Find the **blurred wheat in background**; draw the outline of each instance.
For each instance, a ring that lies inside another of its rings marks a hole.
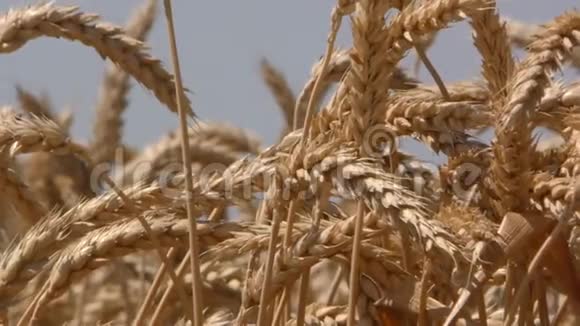
[[[580,205],[580,177],[580,83],[557,78],[562,70],[577,72],[580,67],[580,12],[571,10],[537,27],[500,16],[494,1],[482,0],[338,0],[329,16],[326,49],[300,92],[294,94],[283,74],[266,59],[261,60],[261,73],[285,120],[278,142],[265,149],[253,132],[227,124],[204,121],[181,88],[176,49],[172,49],[173,70],[152,55],[144,43],[163,6],[166,10],[168,38],[172,39],[170,1],[145,0],[122,28],[76,8],[45,3],[10,10],[0,15],[0,53],[13,53],[38,38],[47,37],[83,43],[108,61],[98,98],[92,136],[87,144],[71,137],[72,113],[53,109],[48,96],[35,94],[22,85],[16,88],[18,104],[0,109],[0,321],[6,325],[335,325],[574,325],[580,323]],[[128,103],[132,78],[171,111],[188,113],[189,128],[171,132],[141,150],[123,142],[123,115]],[[473,33],[473,43],[481,56],[481,75],[465,82],[445,83],[427,55],[442,30],[459,21],[467,21]],[[400,139],[415,138],[446,159],[438,166],[401,149]],[[433,78],[424,82],[410,76],[399,64],[408,52],[417,53],[417,67],[423,66]],[[334,39],[341,28],[351,29],[352,46],[338,49]],[[512,50],[524,49],[524,59],[515,61]],[[490,142],[477,137],[486,132],[492,135]]]

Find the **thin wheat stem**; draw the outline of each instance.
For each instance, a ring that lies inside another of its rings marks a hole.
[[[31,319],[29,323],[29,324],[32,323],[32,319],[34,318],[34,312],[36,309],[37,302],[39,301],[43,294],[48,288],[50,283],[50,279],[47,279],[41,288],[33,299],[28,305],[26,309],[20,318],[16,326],[23,326],[29,318]]]
[[[418,42],[414,42],[414,46],[418,56],[421,60],[433,78],[440,91],[442,96],[445,101],[450,101],[450,96],[448,91],[441,77],[434,66],[429,59],[423,46],[423,45]]]
[[[314,107],[315,99],[317,98],[321,83],[328,67],[334,48],[334,44],[336,40],[336,36],[340,27],[342,21],[342,17],[338,8],[335,8],[332,13],[331,18],[331,31],[328,37],[326,50],[322,65],[313,88],[308,104],[303,127],[303,131],[300,142],[300,149],[302,150],[310,135],[309,132],[312,119],[314,112]],[[297,102],[294,110],[293,125],[293,130],[297,129],[299,110],[299,102]],[[292,209],[295,204],[295,199],[293,199],[290,204],[290,208],[288,213],[287,222],[291,223],[294,214]],[[285,249],[287,246],[286,241],[287,240],[292,229],[289,226],[286,230],[287,234],[285,238],[284,247]],[[292,173],[295,170],[297,161],[293,160],[291,164]],[[289,314],[289,308],[286,308],[287,313],[285,315]],[[290,297],[286,302],[290,303]]]
[[[176,276],[172,262],[167,258],[160,241],[157,235],[152,230],[148,222],[141,214],[137,214],[137,218],[151,240],[161,261],[169,267],[168,269],[169,275],[173,282],[180,285],[178,291],[178,295],[185,308],[186,313],[190,316],[192,315],[192,311],[188,309],[189,305],[187,304],[189,301],[186,295],[182,280]],[[104,175],[103,179],[107,184],[117,195],[130,210],[136,210],[132,200],[118,187],[108,175]]]
[[[178,107],[179,118],[182,149],[182,155],[185,178],[186,202],[186,207],[189,224],[189,240],[191,269],[192,273],[193,309],[194,313],[193,326],[202,326],[203,322],[203,317],[202,313],[203,301],[201,287],[201,276],[199,260],[197,232],[197,222],[194,217],[192,203],[193,187],[191,161],[191,157],[187,127],[187,115],[185,111],[183,102],[184,94],[182,83],[173,19],[171,0],[164,0],[164,5],[171,50],[171,56],[174,70],[176,89],[176,96]]]
[[[144,320],[147,310],[151,304],[157,291],[162,283],[167,267],[163,262],[158,269],[158,270],[151,285],[148,290],[144,300],[140,307],[138,312],[133,322],[133,325],[137,326],[142,324]],[[168,260],[173,258],[177,252],[173,246],[167,253]]]
[[[242,293],[242,298],[238,315],[236,318],[236,325],[245,325],[248,323],[244,319],[244,312],[248,305],[249,298],[248,294],[250,286],[250,280],[253,276],[254,272],[257,267],[258,263],[258,257],[259,251],[255,248],[250,254],[250,258],[247,264],[246,273],[245,271]]]
[[[507,318],[504,325],[511,325],[513,322],[517,308],[522,300],[526,297],[531,278],[535,275],[545,255],[554,243],[557,237],[559,236],[566,224],[565,219],[560,219],[548,237],[544,242],[532,260],[525,274],[518,285],[511,305],[507,311]]]
[[[418,325],[423,326],[429,325],[429,322],[427,314],[427,306],[428,292],[427,294],[428,286],[428,282],[431,271],[431,263],[429,259],[430,258],[426,258],[424,263],[422,277],[421,275],[420,286],[419,308]]]
[[[39,293],[40,296],[38,300],[36,300],[30,319],[28,323],[28,326],[32,326],[36,324],[37,324],[38,320],[37,319],[39,315],[39,312],[41,308],[41,300],[43,295],[48,291],[48,286],[47,289],[40,292]]]
[[[282,253],[286,254],[288,249],[291,245],[292,239],[292,232],[294,228],[295,213],[296,209],[297,203],[296,199],[292,199],[289,204],[286,220],[286,225],[283,245],[283,249]],[[288,284],[283,291],[283,299],[280,301],[283,305],[282,314],[284,323],[288,320],[290,312],[291,296],[292,284]]]
[[[167,264],[162,263],[158,270],[153,282],[151,285],[135,319],[133,325],[141,325],[145,317],[147,310],[151,304],[155,294],[162,282],[164,274],[167,272]],[[211,221],[215,219],[215,217],[219,215],[221,208],[215,208],[207,219]],[[168,259],[172,259],[177,252],[175,248],[171,248],[167,253]],[[177,270],[177,277],[181,280],[183,277],[182,273],[183,267],[179,266]],[[158,306],[159,310],[164,305],[163,301],[167,300],[167,294],[164,294],[161,301]],[[165,293],[170,293],[175,286],[175,283],[172,283]],[[182,265],[189,260],[189,255],[186,255],[183,259]]]
[[[543,259],[550,249],[555,243],[557,238],[561,235],[570,218],[574,212],[574,206],[576,202],[576,194],[574,182],[572,178],[572,185],[568,188],[572,190],[568,205],[558,220],[558,222],[549,235],[542,244],[530,263],[526,272],[519,284],[516,291],[511,305],[507,311],[507,317],[505,321],[505,325],[511,325],[513,321],[516,309],[520,301],[528,291],[530,281],[534,276],[543,261]]]
[[[546,297],[546,288],[544,282],[542,278],[538,278],[535,283],[535,289],[536,295],[535,295],[537,302],[537,308],[540,322],[540,326],[550,326],[549,318],[549,314]]]
[[[360,251],[362,239],[362,233],[365,205],[362,200],[359,200],[357,204],[357,214],[355,224],[353,243],[351,259],[350,274],[349,280],[350,286],[350,290],[348,298],[348,311],[347,326],[355,326],[355,321],[357,302],[359,293],[359,281],[360,259]]]
[[[260,298],[261,303],[259,308],[257,322],[257,326],[264,326],[270,318],[268,318],[268,310],[265,303],[270,295],[270,291],[273,274],[274,258],[276,250],[276,246],[281,222],[280,216],[278,208],[274,208],[273,213],[272,224],[268,248],[268,254],[265,269]],[[263,207],[265,211],[267,208]]]
[[[311,232],[316,233],[319,231],[323,212],[325,210],[330,194],[330,189],[326,186],[322,186],[317,195],[313,209],[312,218],[312,223]],[[308,267],[303,271],[300,283],[300,287],[298,301],[298,308],[297,325],[302,326],[304,322],[304,317],[306,305],[309,299],[308,295],[308,291],[310,279],[310,273],[311,267]]]
[[[281,319],[281,323],[285,324],[288,320],[290,316],[291,304],[291,298],[292,284],[287,284],[282,293],[282,298],[280,301],[280,306],[275,312],[274,321]],[[286,225],[285,232],[282,249],[282,254],[286,255],[291,245],[292,239],[292,231],[294,227],[294,222],[296,206],[297,206],[296,199],[292,199],[289,203],[289,206],[286,219]],[[272,325],[276,325],[275,321]]]
[[[314,112],[314,107],[315,99],[317,98],[321,83],[328,67],[334,48],[334,44],[336,40],[336,36],[340,28],[342,17],[338,8],[335,8],[332,13],[331,18],[331,30],[327,41],[327,45],[323,62],[308,103],[307,110],[303,127],[303,132],[301,140],[301,146],[302,148],[310,136],[310,127]],[[295,108],[294,124],[293,129],[296,129],[298,109]]]
[[[282,293],[276,307],[273,320],[272,325],[277,325],[284,324],[286,320],[282,320],[282,317],[285,313],[284,309],[288,309],[289,292],[289,287],[285,287],[282,291]]]
[[[344,274],[344,267],[341,263],[338,268],[332,281],[325,301],[327,306],[331,306],[336,294],[341,281]]]
[[[310,280],[310,270],[308,269],[307,271],[303,272],[301,277],[299,293],[300,293],[298,300],[297,322],[297,326],[304,326],[305,318],[306,303],[308,298],[308,292]]]
[[[158,321],[161,316],[163,309],[168,302],[170,295],[177,285],[173,281],[166,289],[155,310],[150,320],[150,325],[157,325]],[[183,278],[187,270],[187,266],[189,263],[190,257],[187,253],[180,263],[178,267],[176,272],[179,278]]]

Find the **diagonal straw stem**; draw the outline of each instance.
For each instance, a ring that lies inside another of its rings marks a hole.
[[[178,106],[182,154],[182,159],[184,166],[186,197],[186,207],[189,224],[189,244],[191,259],[193,306],[194,315],[193,326],[202,326],[202,311],[203,301],[201,289],[201,277],[198,251],[199,251],[197,235],[197,222],[193,215],[192,200],[193,184],[192,179],[191,160],[186,114],[183,103],[184,95],[177,49],[173,19],[171,1],[169,0],[164,0],[164,5],[171,51],[171,59],[174,70],[176,89],[176,98]]]

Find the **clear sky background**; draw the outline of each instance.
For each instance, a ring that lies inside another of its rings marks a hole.
[[[267,146],[276,140],[282,127],[282,116],[260,77],[259,64],[261,58],[266,57],[285,74],[295,93],[299,92],[313,65],[323,53],[329,26],[329,16],[335,0],[173,0],[182,72],[185,85],[193,92],[190,96],[194,109],[204,121],[223,121],[255,131]],[[90,138],[95,105],[105,64],[95,51],[80,44],[64,40],[44,38],[31,42],[15,53],[0,55],[0,104],[15,104],[15,84],[37,93],[47,92],[55,108],[69,107],[74,110],[75,120],[72,132],[77,141],[86,142]],[[446,82],[478,78],[480,57],[473,46],[470,31],[466,22],[455,25],[439,34],[436,43],[427,53]],[[128,111],[125,115],[125,140],[128,144],[140,147],[157,139],[178,126],[177,117],[159,104],[144,88],[133,82]],[[527,22],[544,23],[566,10],[580,7],[576,0],[498,0],[498,7],[503,15]],[[102,19],[122,25],[135,7],[141,4],[143,0],[68,0],[54,2],[60,5],[76,5],[86,12],[99,14]],[[165,21],[160,0],[157,20],[148,42],[152,53],[170,67]],[[36,3],[29,0],[0,0],[0,11]],[[350,46],[350,26],[347,19],[341,30],[337,43],[341,47]],[[431,84],[431,79],[423,67],[418,78]],[[404,64],[411,67],[416,55],[410,53]],[[422,148],[413,150],[426,154]]]

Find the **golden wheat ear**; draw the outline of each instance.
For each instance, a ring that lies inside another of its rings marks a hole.
[[[538,25],[524,22],[514,19],[505,17],[504,20],[506,26],[507,34],[511,43],[519,48],[525,49],[538,38],[540,37],[546,25]],[[570,63],[575,67],[580,69],[580,49],[575,48],[571,54]]]
[[[101,57],[109,59],[132,76],[141,84],[153,92],[157,99],[172,111],[177,113],[177,103],[175,97],[175,89],[174,76],[165,70],[160,61],[149,54],[145,45],[141,42],[127,35],[122,28],[111,24],[97,21],[98,16],[80,12],[77,7],[57,6],[49,3],[11,10],[0,18],[0,25],[4,27],[0,32],[0,53],[9,53],[17,50],[33,39],[44,37],[61,38],[82,43],[87,46],[94,48]],[[184,98],[184,108],[190,117],[195,117],[188,99]]]
[[[263,81],[269,89],[278,105],[282,111],[286,122],[287,128],[293,127],[293,120],[295,101],[294,95],[283,74],[272,65],[266,58],[262,58],[260,65],[260,69]]]

